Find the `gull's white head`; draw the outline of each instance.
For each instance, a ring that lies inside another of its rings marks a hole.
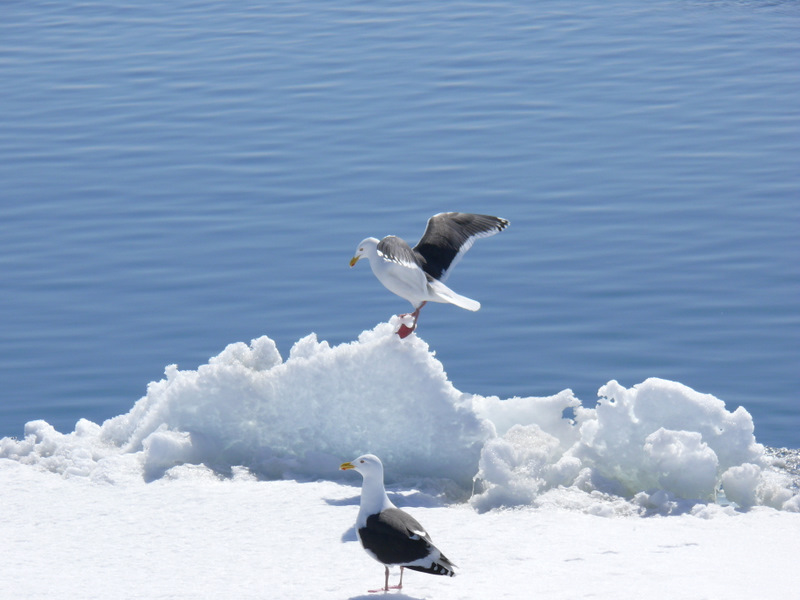
[[[366,454],[357,458],[352,461],[343,463],[340,467],[340,470],[354,470],[358,472],[364,477],[371,476],[369,477],[378,476],[382,481],[383,477],[383,466],[380,460],[377,456],[370,454]]]
[[[377,244],[380,241],[373,237],[369,237],[364,239],[358,246],[355,254],[349,263],[352,268],[361,258],[368,257],[377,253]]]

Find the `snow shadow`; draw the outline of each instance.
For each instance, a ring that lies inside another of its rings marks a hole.
[[[348,599],[349,600],[375,600],[375,598],[379,598],[386,597],[388,593],[388,595],[394,600],[424,600],[424,598],[417,597],[413,596],[409,596],[405,594],[397,592],[392,591],[383,594],[379,593],[367,594],[355,596]]]
[[[401,508],[435,508],[443,506],[443,503],[435,496],[419,491],[413,491],[405,493],[388,491],[387,489],[387,494],[392,503]],[[360,503],[360,490],[357,495],[345,498],[325,498],[324,500],[328,505],[335,506],[358,506]]]

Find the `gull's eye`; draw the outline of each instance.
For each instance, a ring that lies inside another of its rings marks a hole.
[[[365,460],[361,460],[360,463],[363,464],[365,463]]]

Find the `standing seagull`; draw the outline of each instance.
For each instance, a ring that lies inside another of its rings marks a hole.
[[[453,304],[467,310],[476,311],[481,307],[479,302],[457,294],[444,284],[451,271],[478,238],[492,236],[506,228],[510,224],[507,220],[492,216],[466,213],[451,212],[437,214],[429,219],[424,234],[415,247],[411,248],[404,240],[395,236],[388,236],[380,240],[370,236],[362,241],[350,263],[351,268],[362,258],[367,257],[376,277],[387,289],[410,302],[415,309],[411,314],[413,322],[410,328],[403,323],[396,333],[403,339],[415,330],[421,308],[429,301]]]
[[[433,544],[430,538],[421,525],[409,514],[395,507],[386,494],[383,481],[383,466],[378,457],[367,453],[351,462],[346,462],[339,466],[341,470],[355,470],[361,474],[363,478],[360,507],[356,523],[357,533],[363,547],[370,556],[385,565],[385,583],[383,589],[369,590],[370,593],[387,592],[391,589],[402,589],[403,570],[405,568],[436,575],[455,576],[454,565]],[[400,565],[400,580],[397,586],[389,586],[389,565]]]

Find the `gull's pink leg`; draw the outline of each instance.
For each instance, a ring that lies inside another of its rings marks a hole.
[[[386,567],[385,568],[385,585],[383,589],[368,590],[368,594],[369,593],[388,592],[390,588],[389,587],[388,583],[389,575],[389,570],[388,566]]]
[[[427,302],[426,300],[419,305],[413,313],[410,313],[414,320],[411,327],[406,326],[405,324],[401,324],[397,332],[398,336],[402,339],[406,337],[412,333],[416,328],[419,315],[421,309]],[[403,317],[409,315],[405,314],[399,316]]]
[[[388,587],[388,589],[392,589],[401,590],[402,588],[402,583],[404,568],[402,565],[400,568],[400,579],[398,585],[394,586]],[[388,585],[388,580],[387,582],[387,587]]]
[[[396,333],[401,339],[405,338],[413,332],[416,327],[416,323],[411,327],[409,327],[404,324],[401,324]]]

